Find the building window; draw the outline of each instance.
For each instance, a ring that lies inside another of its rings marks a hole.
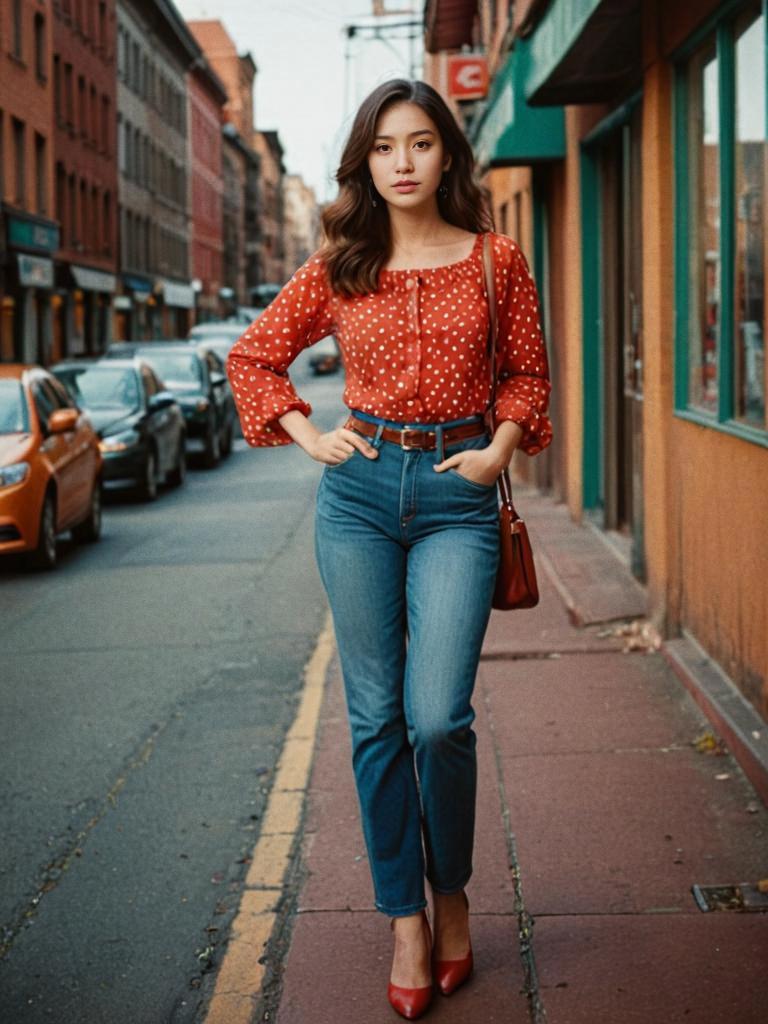
[[[78,78],[78,126],[81,137],[87,137],[88,132],[87,127],[86,93],[85,78],[81,74]]]
[[[12,55],[19,60],[23,60],[23,14],[24,0],[12,0],[12,16],[11,37]]]
[[[91,229],[90,250],[94,253],[100,252],[103,246],[102,237],[103,226],[99,222],[101,211],[97,186],[92,186],[90,200],[90,225]]]
[[[103,195],[102,225],[103,251],[105,255],[111,256],[113,248],[112,243],[113,230],[112,225],[111,198],[111,193],[107,190]]]
[[[675,97],[676,254],[675,411],[680,414],[767,446],[765,336],[765,191],[768,169],[766,119],[766,0],[751,0],[739,12],[715,15],[709,25],[709,34],[684,49],[676,68]]]
[[[14,183],[14,203],[22,209],[26,209],[26,168],[25,153],[26,139],[25,124],[16,118],[12,118],[13,157],[15,178]]]
[[[45,137],[36,132],[34,137],[35,145],[35,178],[36,200],[36,210],[39,215],[48,215],[48,201],[47,150]]]
[[[53,79],[54,101],[54,109],[57,126],[62,123],[62,106],[61,83],[61,73],[60,56],[55,54],[53,60]]]
[[[765,282],[765,185],[768,168],[766,158],[766,90],[754,87],[754,82],[766,82],[765,17],[752,9],[737,20],[735,43],[735,124],[734,197],[735,218],[734,291],[734,415],[737,420],[759,427],[765,426]]]
[[[38,12],[34,18],[34,41],[35,69],[38,79],[44,82],[47,77],[45,43],[45,20],[43,15]]]
[[[102,95],[101,100],[101,143],[100,148],[104,154],[109,155],[111,147],[110,130],[110,112],[111,106],[109,97]]]
[[[73,84],[73,69],[71,63],[65,63],[64,68],[64,108],[66,125],[71,132],[74,128],[74,107]]]
[[[90,219],[88,210],[87,191],[85,180],[81,179],[79,189],[79,208],[80,216],[79,239],[81,251],[89,247],[90,229]]]
[[[104,56],[107,56],[107,42],[106,19],[106,5],[104,0],[100,0],[98,7],[98,45]]]
[[[97,146],[99,134],[98,125],[98,115],[99,117],[97,92],[95,86],[91,84],[90,89],[90,111],[89,136],[94,145]]]
[[[61,226],[62,242],[62,247],[67,247],[70,242],[71,225],[68,220],[68,212],[66,206],[66,176],[62,162],[57,162],[55,176],[55,187],[56,191],[55,198],[56,205],[55,210],[55,216],[59,221]]]
[[[70,228],[70,246],[76,247],[79,240],[79,226],[77,206],[77,197],[75,177],[73,173],[68,176],[68,221]]]
[[[719,181],[720,135],[718,93],[718,61],[714,39],[689,62],[688,77],[688,157],[689,177],[688,214],[691,227],[688,274],[688,356],[688,399],[690,404],[712,413],[716,412],[718,396],[717,347],[720,330],[721,288],[719,253],[721,212],[719,202]]]

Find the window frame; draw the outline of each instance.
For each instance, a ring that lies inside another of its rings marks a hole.
[[[734,371],[735,351],[735,196],[735,27],[738,17],[749,5],[743,0],[731,0],[705,21],[671,57],[673,65],[673,109],[672,113],[674,188],[674,284],[675,306],[674,342],[674,390],[673,413],[676,417],[724,432],[768,448],[768,402],[765,425],[760,427],[735,419]],[[718,402],[716,415],[689,404],[689,210],[688,61],[714,35],[718,67],[718,104],[720,131],[720,145],[718,171],[720,218],[719,252],[721,285],[717,351]],[[766,33],[765,44],[768,50],[768,0],[760,0]],[[768,64],[766,60],[766,78],[762,87],[768,92]],[[768,323],[764,323],[764,335],[768,335]]]

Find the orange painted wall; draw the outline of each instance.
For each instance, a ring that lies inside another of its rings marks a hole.
[[[682,419],[673,414],[673,348],[674,304],[673,281],[672,82],[671,65],[664,55],[669,46],[678,44],[701,22],[701,15],[681,0],[669,4],[646,3],[644,34],[645,67],[643,133],[644,204],[643,209],[645,381],[644,441],[645,445],[644,485],[646,514],[645,522],[651,607],[670,632],[687,629],[722,667],[764,717],[768,716],[768,450],[756,444]]]

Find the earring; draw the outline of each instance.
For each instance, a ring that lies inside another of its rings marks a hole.
[[[368,180],[368,190],[371,201],[373,207],[377,207],[378,203],[377,202],[375,189],[373,187],[373,180],[371,176]]]
[[[448,196],[448,188],[444,177],[442,184],[438,187],[438,195],[443,199]]]

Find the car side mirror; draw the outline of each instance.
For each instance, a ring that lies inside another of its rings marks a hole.
[[[71,408],[57,409],[49,416],[47,425],[50,433],[55,434],[62,433],[73,430],[76,428],[80,413],[77,409]]]
[[[167,390],[163,390],[150,397],[149,402],[149,406],[150,410],[155,411],[170,407],[177,401],[172,392]]]

